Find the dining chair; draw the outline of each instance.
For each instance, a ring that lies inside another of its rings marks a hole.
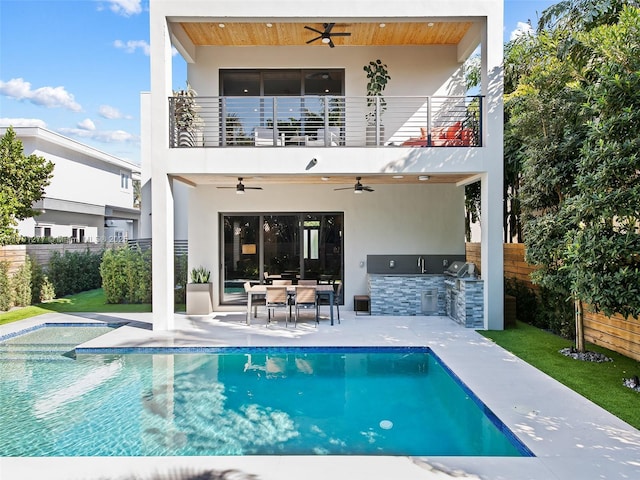
[[[288,317],[286,313],[286,310],[289,306],[289,297],[286,286],[267,286],[266,289],[265,306],[267,310],[267,325],[271,320],[271,313],[273,310],[273,315],[275,320],[275,309],[281,308],[285,310],[285,319],[288,321]]]
[[[340,317],[339,306],[341,302],[342,290],[342,281],[336,281],[333,286],[334,288],[334,298],[333,296],[334,301],[333,305],[336,307],[338,323],[340,323]],[[327,305],[331,306],[330,299],[324,296],[319,296],[318,301],[318,308],[323,305]]]
[[[306,309],[313,308],[315,311],[315,318],[316,326],[319,322],[318,317],[318,311],[317,294],[315,286],[297,286],[295,290],[295,298],[294,302],[295,308],[295,322],[294,326],[297,326],[297,323],[299,315],[299,311],[301,308]]]
[[[248,281],[244,283],[244,289],[247,294],[247,304],[248,306],[249,295],[252,295],[252,305],[254,308],[254,318],[257,318],[257,306],[265,306],[265,296],[259,294],[257,295],[250,292],[251,287],[251,283]],[[251,312],[246,312],[248,316]]]
[[[292,285],[292,280],[286,280],[278,279],[274,279],[271,284],[275,286],[288,286]]]

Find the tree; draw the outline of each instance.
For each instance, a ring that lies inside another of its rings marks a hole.
[[[582,327],[582,303],[586,302],[607,314],[637,315],[640,311],[638,290],[640,261],[639,215],[640,195],[640,142],[637,137],[640,120],[640,78],[639,12],[637,8],[623,7],[621,0],[573,0],[563,2],[544,12],[538,34],[529,53],[535,60],[531,69],[519,79],[509,106],[512,114],[509,125],[522,144],[524,160],[521,195],[524,214],[524,232],[528,261],[541,267],[532,277],[535,282],[552,290],[554,294],[573,299],[575,306],[576,348],[584,351],[584,333]]]
[[[54,167],[53,163],[33,154],[28,156],[24,155],[22,142],[17,138],[14,129],[9,127],[0,141],[0,176],[2,180],[0,184],[0,245],[15,237],[17,220],[22,220],[39,214],[39,212],[33,209],[32,205],[43,197],[45,191],[45,187],[49,185]]]
[[[579,226],[568,240],[569,248],[569,267],[572,273],[572,291],[595,309],[609,315],[616,313],[636,317],[640,317],[640,138],[638,134],[640,128],[640,9],[627,7],[620,12],[618,23],[614,25],[604,25],[577,36],[588,59],[580,75],[586,99],[584,108],[589,119],[576,179],[576,193],[570,202],[571,213]]]

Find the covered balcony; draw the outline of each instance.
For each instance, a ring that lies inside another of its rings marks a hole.
[[[413,97],[360,97],[307,95],[303,96],[231,96],[199,97],[183,95],[169,98],[170,148],[225,147],[302,147],[306,146],[323,147],[399,147],[482,147],[482,120],[483,96]]]

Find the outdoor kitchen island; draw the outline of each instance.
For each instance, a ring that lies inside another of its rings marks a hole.
[[[368,273],[368,291],[372,315],[396,315],[400,316],[419,315],[435,315],[448,316],[465,327],[474,328],[484,328],[483,309],[483,281],[468,270],[475,268],[462,261],[453,261],[443,273]],[[396,260],[391,265],[401,267],[404,262]]]

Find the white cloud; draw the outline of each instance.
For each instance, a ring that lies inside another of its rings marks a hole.
[[[519,37],[523,35],[534,35],[535,33],[533,27],[529,23],[525,22],[518,22],[516,29],[511,32],[510,36],[510,40],[514,40]]]
[[[104,118],[112,120],[115,119],[130,119],[133,118],[129,115],[125,115],[116,108],[108,105],[101,105],[99,109],[99,115]]]
[[[150,47],[149,43],[144,40],[130,40],[126,42],[126,43],[120,40],[115,40],[113,44],[116,48],[124,50],[127,53],[135,53],[138,49],[142,50],[144,55],[149,56],[150,54]]]
[[[46,128],[46,123],[42,120],[38,119],[18,118],[0,118],[0,126],[26,127],[37,127]]]
[[[15,78],[6,82],[0,81],[0,94],[19,100],[25,100],[37,105],[44,106],[50,108],[62,107],[75,112],[82,111],[81,105],[76,102],[74,96],[65,90],[63,86],[53,87],[47,86],[32,90],[30,83],[21,78]]]
[[[110,9],[115,13],[124,16],[129,16],[138,14],[142,13],[141,0],[109,0],[110,5]]]
[[[91,119],[87,118],[86,119],[78,123],[77,126],[78,128],[89,131],[95,131],[96,128],[94,123]]]
[[[57,130],[63,134],[86,139],[91,139],[103,143],[138,143],[139,139],[138,137],[122,130],[106,131],[88,130],[83,128],[61,128]]]

